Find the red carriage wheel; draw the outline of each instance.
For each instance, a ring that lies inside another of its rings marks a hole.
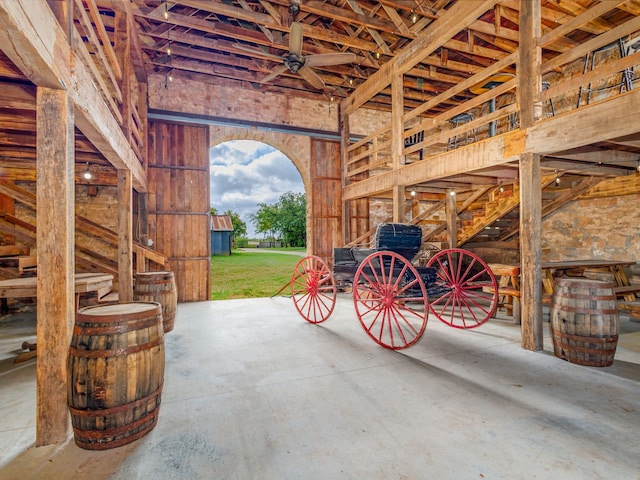
[[[388,349],[399,350],[415,344],[421,337],[426,327],[428,312],[428,302],[426,288],[416,269],[403,257],[393,252],[381,251],[371,254],[363,260],[356,272],[353,283],[353,297],[357,316],[366,333],[378,344]]]
[[[426,266],[435,268],[437,277],[435,283],[428,288],[430,299],[430,309],[439,320],[453,327],[463,329],[476,327],[484,323],[493,315],[498,303],[497,283],[491,270],[485,262],[473,253],[462,249],[448,249],[438,253],[431,258]]]
[[[334,308],[336,300],[336,285],[333,275],[326,263],[317,256],[307,256],[298,262],[294,270],[291,281],[292,291],[292,297],[296,308],[302,317],[310,323],[319,323],[328,319]]]

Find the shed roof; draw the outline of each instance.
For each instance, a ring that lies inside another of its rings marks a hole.
[[[233,231],[233,226],[230,217],[227,215],[211,215],[211,231]]]

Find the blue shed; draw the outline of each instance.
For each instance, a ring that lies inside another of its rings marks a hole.
[[[231,255],[233,226],[230,217],[226,215],[211,215],[211,229],[210,233],[211,251],[211,255]]]

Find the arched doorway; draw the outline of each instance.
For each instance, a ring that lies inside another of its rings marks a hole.
[[[259,238],[263,233],[256,232],[256,226],[252,221],[252,215],[256,214],[260,204],[275,205],[284,193],[305,194],[305,188],[300,172],[290,159],[280,151],[269,145],[259,141],[245,139],[225,141],[210,148],[210,190],[211,206],[219,214],[225,214],[229,211],[237,215],[247,228],[247,238],[252,239]]]

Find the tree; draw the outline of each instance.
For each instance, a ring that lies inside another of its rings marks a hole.
[[[283,243],[287,246],[305,246],[306,242],[306,199],[305,194],[301,193],[295,194],[291,192],[287,192],[281,196],[276,206],[278,213],[276,225],[277,230],[281,235]]]
[[[258,233],[264,233],[274,239],[277,233],[279,239],[283,242],[285,246],[305,246],[306,242],[306,199],[304,194],[295,194],[291,192],[287,192],[281,196],[278,202],[270,205],[263,203],[258,204],[259,209],[256,213],[251,215],[251,220],[255,227]]]
[[[259,209],[255,214],[251,214],[250,217],[252,222],[256,228],[256,232],[268,235],[273,239],[275,239],[276,227],[276,223],[278,214],[275,205],[270,205],[263,203],[258,204]]]

